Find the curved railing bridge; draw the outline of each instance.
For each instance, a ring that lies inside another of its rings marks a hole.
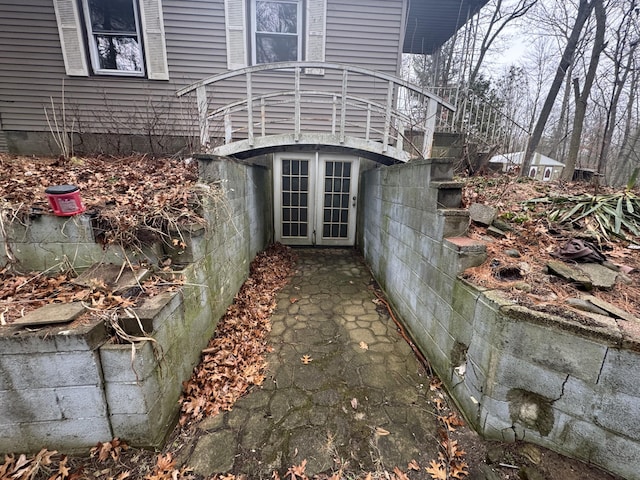
[[[330,149],[352,151],[358,155],[386,163],[405,162],[415,158],[429,158],[437,120],[455,110],[454,106],[421,87],[389,74],[351,65],[320,62],[287,62],[253,66],[209,77],[177,91],[177,96],[183,96],[195,91],[198,111],[201,151],[217,155],[244,158],[279,150]],[[399,104],[410,106],[398,109]],[[284,88],[274,89],[274,84]]]

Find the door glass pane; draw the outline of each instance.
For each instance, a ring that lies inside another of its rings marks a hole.
[[[308,166],[309,160],[282,159],[282,196],[281,219],[282,237],[307,237],[309,232],[308,219],[308,191],[309,181],[308,174],[309,170]]]
[[[323,238],[331,239],[348,238],[349,208],[350,182],[350,175],[351,167],[350,162],[326,162],[325,173],[324,191],[323,220]]]

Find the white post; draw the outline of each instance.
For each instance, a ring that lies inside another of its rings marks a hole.
[[[342,91],[342,95],[341,102],[342,100],[341,108],[340,131],[340,143],[344,143],[345,139],[346,112],[347,107],[348,75],[348,71],[343,69]]]
[[[207,151],[210,143],[209,126],[207,113],[208,109],[208,103],[206,91],[206,86],[201,86],[196,89],[200,136],[200,146],[202,151]]]
[[[249,145],[252,146],[254,145],[254,140],[253,107],[252,82],[252,77],[251,72],[247,72],[246,77],[247,108],[248,139]]]
[[[300,138],[300,128],[301,130],[300,122],[301,108],[300,101],[301,103],[300,90],[300,67],[295,67],[295,75],[294,98],[294,105],[295,109],[294,122],[294,141],[298,142]]]
[[[424,133],[422,152],[422,157],[426,159],[430,157],[432,152],[433,140],[435,130],[437,109],[438,105],[437,101],[432,98],[428,98],[427,109],[425,118]]]
[[[385,119],[383,140],[382,151],[386,153],[389,137],[390,128],[391,120],[391,113],[393,105],[393,95],[394,87],[393,82],[389,81],[388,85],[387,100],[385,115]]]

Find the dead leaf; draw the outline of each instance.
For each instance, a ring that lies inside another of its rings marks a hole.
[[[393,471],[394,475],[396,480],[409,480],[409,478],[406,473],[405,473],[402,471],[396,466]]]
[[[291,297],[290,299],[290,303],[293,304],[297,303],[299,300],[299,299],[295,297]]]
[[[309,355],[304,355],[301,359],[302,363],[306,365],[310,364],[313,360]]]
[[[417,463],[415,459],[413,459],[409,462],[408,467],[409,470],[418,471],[420,470],[420,467],[418,463]]]
[[[356,410],[358,407],[358,401],[355,397],[351,399],[351,405],[354,410]]]
[[[368,350],[369,348],[368,344],[363,341],[362,340],[359,344],[359,347],[363,350]]]
[[[380,436],[386,436],[390,434],[390,432],[381,427],[376,427],[375,429],[375,433]]]
[[[435,480],[447,480],[447,473],[445,467],[441,464],[434,460],[430,460],[430,467],[425,467],[426,472]]]

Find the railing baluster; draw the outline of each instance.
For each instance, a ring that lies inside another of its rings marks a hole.
[[[391,120],[391,112],[393,104],[393,98],[394,84],[390,81],[388,84],[388,88],[386,105],[384,129],[382,151],[386,153],[389,137],[390,126]]]
[[[405,133],[404,123],[401,119],[397,118],[398,126],[397,131],[396,148],[400,151],[402,151],[404,147],[404,131]]]
[[[423,144],[422,153],[422,157],[426,159],[431,157],[432,146],[435,129],[437,109],[438,107],[438,102],[432,98],[428,98],[427,108],[425,120]]]
[[[300,112],[301,108],[300,101],[301,103],[300,90],[300,67],[295,67],[295,83],[294,92],[295,98],[294,102],[295,106],[294,131],[294,141],[298,142],[300,138]]]
[[[225,140],[225,144],[230,144],[233,140],[232,120],[228,110],[226,110],[224,116],[224,124]]]
[[[367,104],[367,113],[366,124],[365,141],[369,141],[370,137],[371,123],[371,104]]]
[[[208,109],[208,103],[206,90],[206,86],[199,86],[196,90],[200,134],[200,147],[202,151],[206,151],[210,143],[209,124],[207,113]]]
[[[248,141],[250,146],[254,146],[254,135],[253,112],[253,106],[252,83],[252,76],[251,72],[247,72],[246,77],[247,108],[247,117],[248,137]]]
[[[262,137],[266,136],[266,108],[265,101],[264,97],[261,97],[261,135]]]
[[[343,69],[342,90],[341,107],[340,130],[340,143],[344,143],[345,139],[346,112],[347,105],[348,77],[348,71]]]
[[[336,135],[336,130],[337,110],[337,96],[335,93],[333,96],[332,117],[332,122],[331,131],[332,135]]]

